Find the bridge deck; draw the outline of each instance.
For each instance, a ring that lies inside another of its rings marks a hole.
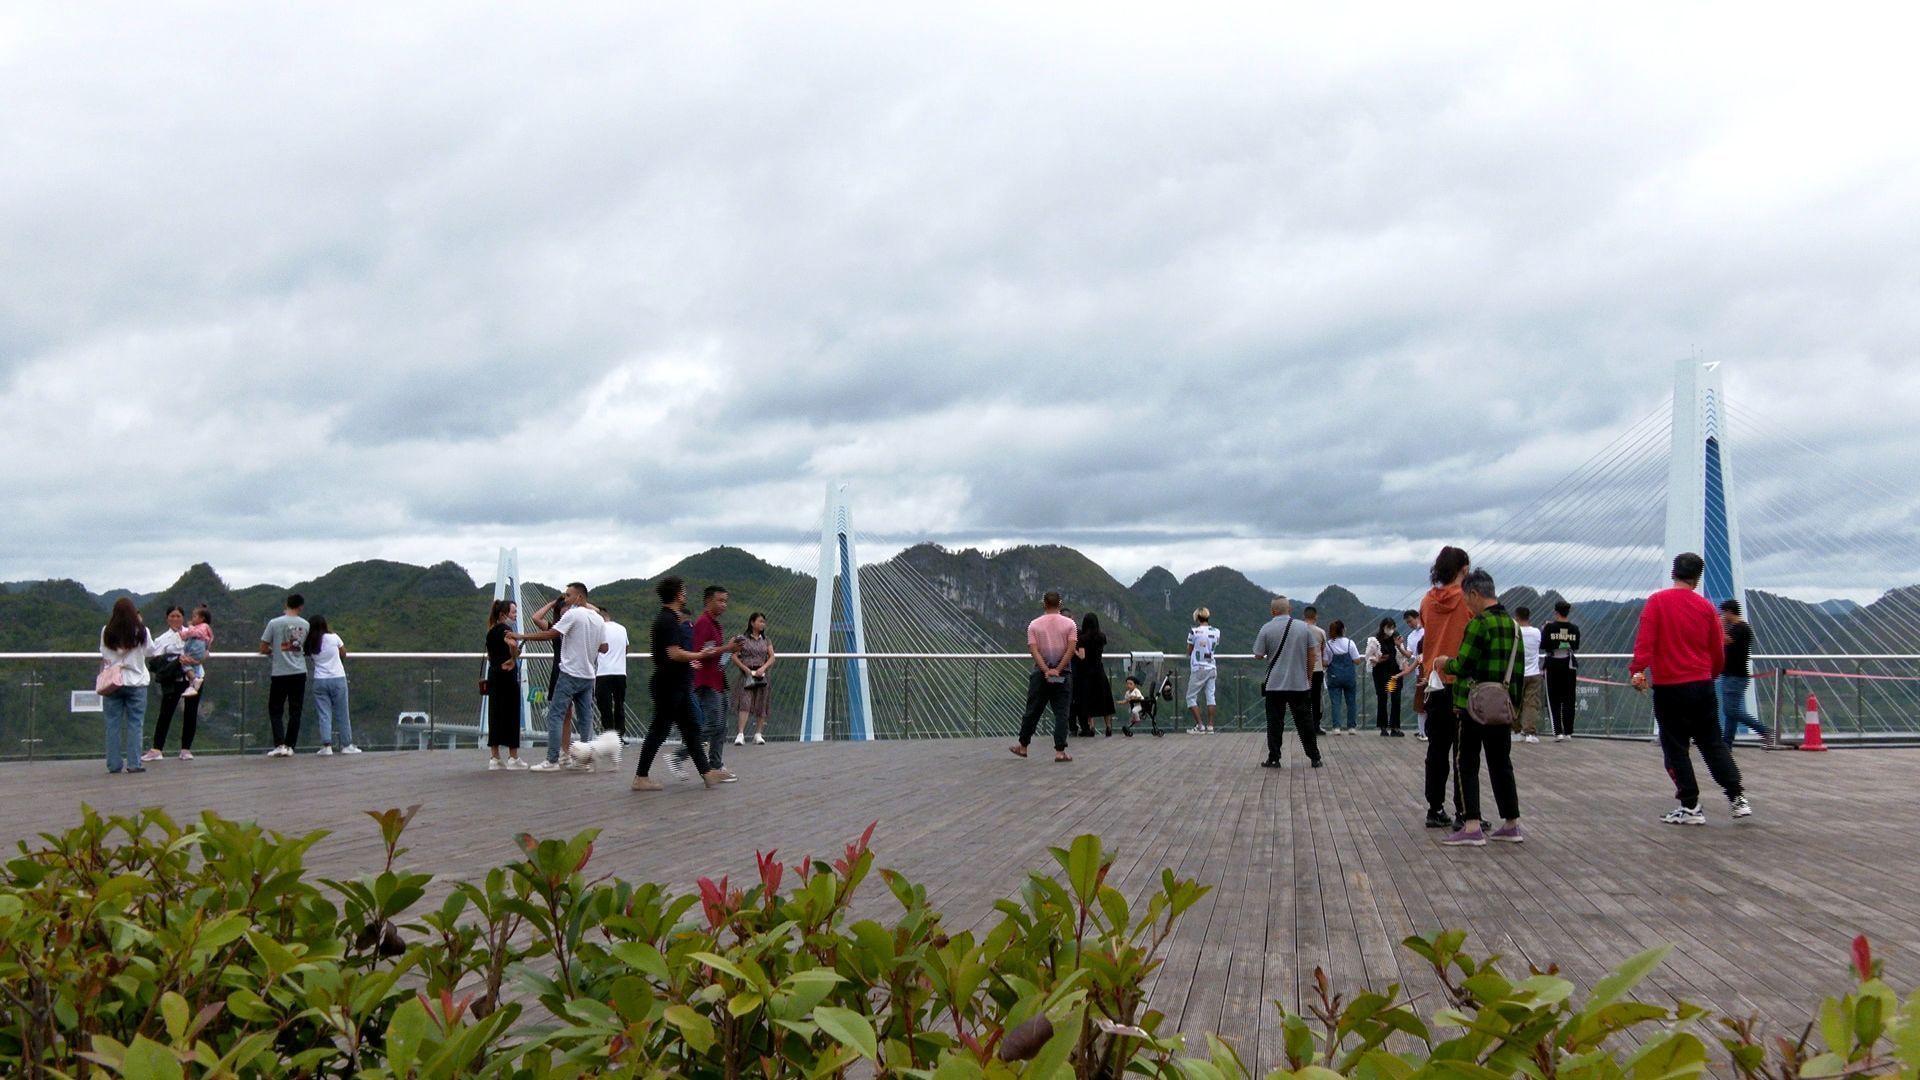
[[[1679,947],[1648,989],[1762,1015],[1797,1034],[1822,994],[1844,987],[1847,942],[1867,932],[1899,985],[1920,979],[1920,900],[1909,888],[1920,857],[1920,812],[1910,797],[1918,754],[1895,750],[1811,754],[1740,752],[1757,816],[1735,825],[1714,795],[1708,828],[1672,828],[1654,820],[1672,804],[1656,749],[1644,743],[1583,742],[1515,747],[1528,844],[1443,850],[1420,822],[1419,742],[1363,736],[1329,741],[1327,769],[1258,770],[1255,735],[1079,742],[1074,764],[1015,759],[995,740],[728,748],[743,782],[709,793],[688,782],[648,796],[626,791],[627,775],[487,773],[476,750],[284,760],[221,758],[159,763],[142,776],[108,776],[97,762],[0,766],[0,815],[8,842],[72,822],[82,801],[112,812],[158,803],[179,815],[209,808],[286,830],[333,829],[311,860],[330,874],[355,873],[373,864],[378,834],[360,810],[421,801],[426,805],[407,836],[409,864],[443,875],[470,876],[513,856],[509,833],[603,829],[595,861],[625,876],[689,885],[701,874],[750,875],[755,848],[829,855],[875,819],[878,860],[928,885],[935,903],[959,926],[987,920],[993,900],[1014,891],[1028,868],[1048,865],[1044,847],[1092,830],[1120,852],[1113,881],[1133,892],[1166,866],[1215,886],[1179,929],[1153,999],[1184,1031],[1225,1033],[1259,1069],[1273,1065],[1278,1043],[1270,999],[1297,1003],[1319,965],[1343,988],[1399,982],[1427,991],[1432,982],[1396,943],[1411,932],[1465,926],[1478,947],[1590,981],[1633,952],[1666,941]]]

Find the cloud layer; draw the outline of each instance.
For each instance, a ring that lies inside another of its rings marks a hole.
[[[1224,561],[1291,591],[1335,580],[1387,601],[1414,585],[1434,544],[1490,532],[1661,404],[1677,357],[1722,359],[1749,423],[1756,585],[1866,595],[1920,578],[1911,504],[1874,495],[1920,467],[1912,438],[1920,316],[1920,135],[1907,115],[1920,81],[1903,51],[1913,25],[1779,21],[1738,6],[1575,15],[1518,6],[1461,14],[1416,6],[1297,16],[1252,9],[983,8],[937,15],[884,6],[516,9],[240,6],[179,11],[40,5],[0,15],[0,206],[0,411],[10,422],[0,574],[154,588],[200,558],[240,579],[304,577],[350,557],[455,558],[485,575],[494,545],[517,544],[531,573],[604,578],[651,572],[680,554],[725,541],[800,559],[828,476],[852,478],[875,550],[909,542],[1075,542],[1124,576],[1163,562],[1182,574]],[[1585,540],[1619,518],[1563,500],[1528,536]],[[1873,561],[1821,547],[1813,521],[1862,519]],[[1569,577],[1656,577],[1628,559],[1595,557]]]

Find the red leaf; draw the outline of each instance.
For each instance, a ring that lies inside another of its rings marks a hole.
[[[1855,969],[1860,979],[1864,981],[1873,977],[1873,967],[1870,944],[1867,938],[1863,935],[1858,935],[1852,943],[1852,958]]]
[[[592,857],[594,846],[593,842],[589,842],[575,868],[575,872],[583,871]]]

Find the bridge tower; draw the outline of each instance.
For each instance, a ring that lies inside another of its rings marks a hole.
[[[848,484],[842,480],[828,482],[809,652],[817,654],[837,651],[859,653],[867,651]],[[827,737],[831,660],[813,659],[808,662],[806,695],[801,728],[801,741],[824,741]],[[865,659],[846,660],[847,736],[851,741],[873,739],[872,700]],[[835,601],[839,600],[837,620]],[[841,648],[835,649],[836,636]]]
[[[1719,362],[1684,361],[1677,364],[1673,399],[1672,440],[1667,498],[1666,555],[1660,574],[1663,580],[1674,556],[1687,551],[1699,552],[1707,564],[1700,592],[1716,604],[1730,598],[1746,602],[1738,519],[1731,481],[1732,470],[1726,436],[1729,420]]]

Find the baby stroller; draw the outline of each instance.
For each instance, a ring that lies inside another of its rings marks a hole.
[[[1142,692],[1144,700],[1138,703],[1139,711],[1137,716],[1129,715],[1129,727],[1143,718],[1150,724],[1150,735],[1161,738],[1164,733],[1157,727],[1157,711],[1159,702],[1174,700],[1174,679],[1172,673],[1164,671],[1165,654],[1158,652],[1132,652],[1126,676],[1133,679]]]

